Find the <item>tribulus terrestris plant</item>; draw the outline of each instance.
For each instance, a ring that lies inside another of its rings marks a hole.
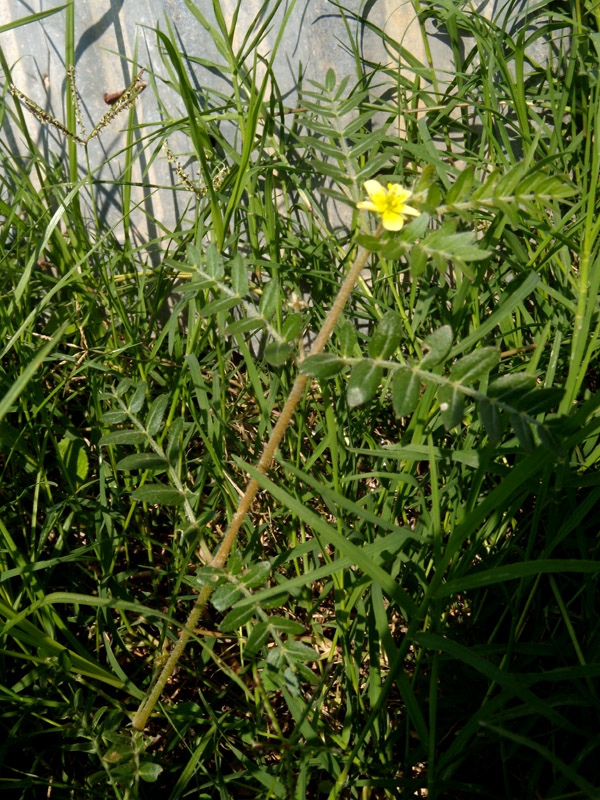
[[[504,800],[596,796],[598,637],[598,395],[595,369],[598,347],[597,87],[594,81],[594,17],[573,6],[569,49],[556,44],[567,13],[540,6],[514,27],[455,6],[426,5],[418,19],[427,45],[426,16],[448,35],[455,64],[442,75],[382,31],[372,30],[394,56],[388,66],[370,66],[354,41],[356,77],[303,84],[291,110],[279,94],[271,52],[261,63],[257,45],[278,10],[276,1],[239,37],[214,2],[215,21],[190,1],[189,18],[214,36],[219,60],[185,61],[174,29],[155,31],[161,59],[151,85],[165,81],[180,99],[172,112],[162,100],[160,126],[129,125],[116,201],[124,227],[119,239],[103,225],[101,214],[79,215],[76,146],[90,140],[76,119],[77,96],[67,97],[70,171],[39,153],[18,107],[5,106],[32,152],[20,158],[0,145],[0,254],[5,305],[1,303],[0,482],[3,786],[24,800],[34,792],[61,796],[167,797],[350,798],[487,796]],[[181,156],[169,156],[190,206],[170,230],[151,202],[165,187],[148,186],[145,209],[157,232],[139,249],[131,238],[134,138],[154,157],[179,133],[201,175],[191,182]],[[190,77],[190,62],[227,77],[227,92],[208,89]],[[528,46],[552,36],[554,62],[539,64]],[[75,63],[74,4],[70,3],[65,64]]]

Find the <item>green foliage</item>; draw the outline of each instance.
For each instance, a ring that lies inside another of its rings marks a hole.
[[[225,77],[228,93],[198,91],[169,22],[156,32],[167,82],[181,97],[181,117],[169,116],[141,142],[152,159],[175,130],[188,135],[204,188],[189,195],[195,206],[177,228],[138,249],[130,238],[133,139],[122,154],[122,239],[104,225],[99,212],[103,190],[92,173],[78,181],[74,151],[67,164],[46,159],[33,119],[5,91],[0,110],[18,125],[30,153],[22,159],[0,144],[1,365],[0,370],[0,535],[1,787],[15,797],[238,798],[490,797],[511,800],[597,796],[598,641],[600,398],[597,385],[599,265],[597,19],[579,6],[535,6],[511,28],[451,2],[421,5],[424,61],[363,19],[391,56],[389,67],[369,64],[351,39],[357,74],[340,80],[331,69],[318,83],[304,84],[296,107],[286,109],[272,68],[280,40],[266,59],[255,55],[283,2],[268,3],[243,31],[213,2],[213,17],[189,0],[187,20],[211,33],[219,60],[188,53],[192,61]],[[355,210],[368,178],[401,183],[421,213],[398,232],[376,231],[376,220]],[[131,730],[130,720],[175,646],[195,598],[212,590],[208,613],[198,622],[144,734]],[[372,253],[324,352],[306,357],[349,266],[363,249]],[[311,379],[267,475],[255,467],[298,373]],[[217,569],[209,562],[236,510],[249,474],[261,489],[226,563]],[[433,22],[448,39],[453,59],[451,69],[433,70],[427,30]],[[75,4],[69,3],[66,63],[74,63]],[[530,55],[534,42],[553,54],[546,64]],[[161,248],[161,264],[149,267],[145,253]],[[76,132],[71,97],[65,127]],[[0,53],[6,87],[13,81]]]
[[[560,403],[563,393],[559,388],[533,391],[535,380],[531,375],[508,374],[498,377],[489,384],[487,393],[469,388],[486,379],[499,364],[501,352],[495,347],[482,347],[458,359],[450,367],[446,376],[438,373],[451,350],[453,330],[447,325],[432,332],[422,344],[427,354],[413,367],[384,360],[399,344],[402,327],[402,317],[398,313],[388,312],[379,323],[369,343],[370,358],[351,358],[325,354],[311,356],[303,361],[300,368],[303,373],[322,380],[334,377],[346,366],[353,366],[346,390],[348,406],[353,408],[372,400],[380,387],[385,368],[393,373],[391,399],[396,416],[405,417],[413,413],[419,405],[422,382],[433,383],[437,390],[440,417],[447,431],[455,427],[463,420],[466,397],[476,400],[480,403],[480,417],[484,429],[494,444],[499,444],[502,425],[499,410],[507,411],[516,436],[526,451],[533,450],[532,426],[538,430],[540,441],[556,454],[562,452],[556,437],[549,425],[560,431],[561,421],[556,418],[546,425],[533,415],[550,411]],[[424,370],[425,366],[438,367],[437,373]]]

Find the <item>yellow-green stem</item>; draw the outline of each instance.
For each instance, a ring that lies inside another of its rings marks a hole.
[[[141,703],[131,723],[136,730],[143,730],[149,717],[174,669],[186,645],[206,607],[212,591],[212,585],[202,587],[183,630],[150,693]],[[315,355],[322,352],[362,270],[367,262],[370,252],[361,248],[339,291],[337,296],[314,343],[309,355]],[[309,377],[300,373],[295,381],[277,422],[258,462],[257,469],[261,474],[265,474],[270,465],[281,440],[306,387]],[[222,568],[226,562],[239,530],[259,488],[258,482],[253,478],[249,483],[228,528],[211,562],[213,568]],[[377,236],[382,232],[379,228]]]

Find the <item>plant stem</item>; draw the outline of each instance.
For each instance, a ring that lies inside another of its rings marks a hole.
[[[207,585],[201,589],[183,630],[149,695],[142,701],[131,723],[136,730],[143,730],[154,707],[158,701],[167,682],[172,674],[185,647],[206,607],[212,591],[213,586]],[[314,355],[322,352],[347,302],[355,284],[370,255],[370,251],[361,248],[341,287],[309,354]],[[298,374],[277,422],[258,462],[257,470],[264,475],[269,467],[297,405],[303,394],[310,376]],[[223,537],[211,563],[213,568],[222,568],[225,564],[240,528],[259,488],[259,484],[255,479],[251,479],[226,532]],[[382,234],[379,228],[376,235]]]

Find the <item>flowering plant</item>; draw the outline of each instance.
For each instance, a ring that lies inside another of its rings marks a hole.
[[[388,183],[386,190],[377,180],[369,180],[364,183],[364,187],[369,197],[369,201],[364,201],[357,204],[357,208],[373,211],[381,216],[381,223],[387,231],[400,231],[404,225],[406,216],[420,216],[420,212],[406,203],[412,195],[411,191],[397,184]]]

